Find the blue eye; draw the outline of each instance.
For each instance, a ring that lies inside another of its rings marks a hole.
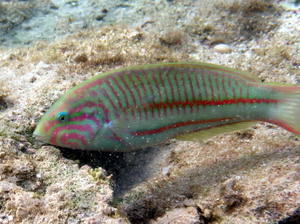
[[[60,112],[59,114],[58,112],[57,119],[59,122],[59,123],[63,123],[61,124],[68,122],[69,117],[68,113],[64,112]]]

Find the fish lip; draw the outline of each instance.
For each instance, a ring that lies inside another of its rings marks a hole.
[[[33,133],[33,137],[37,140],[41,142],[42,142],[46,143],[45,142],[47,143],[49,139],[49,136],[37,134]]]

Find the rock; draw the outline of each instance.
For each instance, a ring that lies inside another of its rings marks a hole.
[[[232,51],[231,47],[229,45],[225,44],[218,44],[214,46],[214,50],[220,53],[231,53]]]

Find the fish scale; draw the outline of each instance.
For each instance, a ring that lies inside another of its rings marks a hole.
[[[228,131],[244,128],[253,122],[264,121],[276,124],[294,133],[299,135],[299,122],[295,122],[299,113],[300,95],[300,85],[290,85],[261,83],[258,78],[247,73],[227,67],[204,63],[168,63],[166,64],[148,65],[131,67],[98,75],[80,84],[67,92],[48,110],[39,123],[34,133],[38,139],[51,144],[71,148],[91,150],[116,151],[128,151],[154,145],[175,137],[182,140],[197,140],[203,138],[200,136],[211,136]]]

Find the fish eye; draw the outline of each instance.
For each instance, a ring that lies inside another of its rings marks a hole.
[[[68,122],[69,117],[68,113],[64,112],[60,112],[59,114],[58,112],[57,119],[59,122],[59,123],[63,123],[61,124]]]

